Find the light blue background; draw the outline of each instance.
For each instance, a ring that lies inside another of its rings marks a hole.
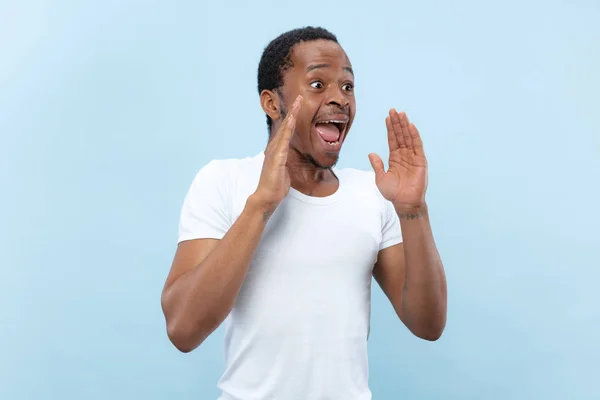
[[[0,399],[216,399],[216,382],[223,368],[221,328],[192,354],[179,354],[167,340],[159,297],[175,248],[180,205],[196,171],[212,158],[255,155],[266,143],[266,127],[256,91],[256,69],[263,47],[279,33],[302,25],[322,25],[337,34],[356,71],[358,115],[339,165],[370,169],[366,153],[374,150],[387,157],[384,117],[391,106],[405,111],[421,130],[430,164],[429,202],[435,236],[448,273],[449,311],[446,334],[436,343],[420,341],[406,332],[377,286],[374,295],[370,350],[371,384],[375,399],[599,399],[600,277],[600,116],[600,3],[593,0],[505,2],[460,1],[328,2],[286,2],[112,1],[2,1],[0,7],[0,222],[0,319]]]

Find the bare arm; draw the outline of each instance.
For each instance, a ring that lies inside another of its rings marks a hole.
[[[390,154],[388,171],[384,171],[384,166],[380,157],[374,154],[369,156],[376,175],[376,183],[383,196],[392,203],[399,218],[404,243],[380,251],[374,271],[374,276],[393,305],[398,315],[405,325],[418,337],[429,340],[437,340],[445,329],[447,307],[446,280],[443,266],[434,241],[425,198],[428,179],[427,174],[427,162],[423,147],[423,142],[417,129],[408,119],[405,113],[398,113],[392,108],[386,121]]]
[[[180,351],[187,352],[191,351],[201,344],[222,322],[231,311],[248,270],[249,265],[266,224],[267,219],[257,202],[250,197],[241,215],[226,234],[222,240],[208,239],[193,240],[180,243],[176,252],[173,263],[162,294],[161,303],[166,320],[168,336],[172,342]]]
[[[196,348],[222,323],[233,307],[248,271],[249,266],[269,218],[289,191],[290,185],[289,173],[286,165],[290,141],[294,133],[296,117],[299,111],[302,100],[300,96],[267,146],[261,174],[256,192],[248,198],[244,210],[221,240],[207,239],[190,240],[180,243],[162,293],[161,302],[166,321],[168,335],[173,344],[181,351],[188,352]],[[199,220],[204,217],[198,214]]]
[[[444,269],[434,241],[426,206],[422,208],[409,211],[398,210],[404,243],[381,250],[373,275],[384,292],[391,302],[396,312],[402,321],[412,333],[423,339],[430,340],[437,340],[441,335],[446,325],[447,301],[447,290]]]

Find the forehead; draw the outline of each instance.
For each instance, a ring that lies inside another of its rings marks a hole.
[[[304,70],[311,64],[325,63],[345,67],[351,67],[350,61],[345,52],[339,44],[335,42],[327,40],[316,40],[314,41],[302,42],[295,45],[292,49],[290,60],[292,61],[293,69],[300,68]]]

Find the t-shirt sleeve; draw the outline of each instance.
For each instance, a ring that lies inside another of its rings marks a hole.
[[[386,248],[402,242],[402,236],[399,218],[391,202],[385,199],[381,199],[384,203],[382,233],[382,239],[379,250],[382,250]]]
[[[230,220],[231,198],[227,171],[222,164],[216,161],[211,161],[197,173],[184,199],[180,215],[178,238],[178,243],[187,240],[206,238],[221,239],[229,229],[231,224]]]

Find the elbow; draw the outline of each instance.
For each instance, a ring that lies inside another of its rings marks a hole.
[[[161,301],[161,306],[165,319],[167,336],[170,342],[174,345],[176,349],[183,353],[189,353],[199,346],[203,340],[199,340],[195,338],[194,330],[188,318],[184,317],[181,312],[181,308],[169,300],[168,292],[166,290],[162,292]]]
[[[200,314],[187,311],[182,307],[167,301],[167,296],[163,294],[162,301],[162,307],[166,322],[166,333],[171,343],[182,353],[190,353],[202,344],[207,337],[218,327],[224,318],[220,318],[220,315],[205,313]]]
[[[175,347],[178,350],[183,353],[189,353],[198,347],[202,342],[204,338],[198,338],[190,328],[174,322],[167,322],[167,335],[170,341]]]
[[[413,332],[417,337],[424,340],[433,342],[436,341],[441,338],[444,329],[443,328],[440,328],[436,329],[430,329],[424,330],[417,332]]]
[[[167,322],[167,335],[170,341],[180,352],[184,353],[188,353],[194,350],[198,346],[194,346],[191,341],[189,332],[182,327],[178,324],[171,322]]]
[[[427,341],[434,342],[440,339],[445,329],[446,322],[445,313],[436,316],[436,317],[425,320],[422,319],[418,320],[408,320],[404,319],[403,321],[409,330],[417,337]]]
[[[412,334],[419,338],[427,341],[434,342],[440,339],[446,327],[447,313],[447,308],[445,302],[441,302],[432,307],[423,307],[415,309],[400,308],[398,314],[402,321]]]
[[[173,315],[173,313],[169,313],[163,302],[163,310],[166,322],[166,332],[169,340],[181,353],[189,353],[199,346],[204,339],[198,340],[196,332],[196,335],[191,324],[178,315]]]
[[[421,339],[432,342],[436,341],[440,339],[445,329],[446,321],[446,317],[439,316],[439,317],[421,326],[420,329],[413,331],[414,334]]]
[[[218,318],[211,316],[205,316],[197,321],[190,319],[190,317],[183,315],[174,315],[166,317],[166,327],[167,335],[171,343],[182,353],[189,353],[201,345],[204,341],[220,324]]]
[[[181,352],[182,353],[189,353],[195,349],[195,348],[197,348],[190,344],[183,341],[179,341],[175,339],[170,338],[171,341],[175,348]]]

